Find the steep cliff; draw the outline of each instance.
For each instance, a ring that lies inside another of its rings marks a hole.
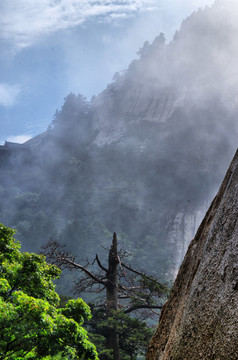
[[[158,328],[151,342],[146,360],[195,360],[199,359],[206,360],[238,360],[238,354],[238,233],[238,151],[234,158],[217,195],[211,205],[195,237],[192,241],[182,264],[175,282],[169,299],[162,311]]]

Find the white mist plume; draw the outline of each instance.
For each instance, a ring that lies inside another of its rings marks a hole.
[[[110,0],[102,0],[98,1],[90,0],[80,0],[76,1],[70,0],[34,0],[34,2],[30,0],[12,0],[11,2],[7,0],[3,0],[0,6],[1,14],[4,21],[0,22],[0,37],[14,42],[17,47],[22,48],[28,46],[41,36],[61,30],[66,29],[80,25],[90,19],[95,18],[102,17],[106,19],[131,16],[137,12],[144,11],[152,7],[156,0],[128,0],[124,1]]]
[[[0,83],[0,106],[6,107],[10,107],[14,105],[18,99],[18,97],[21,91],[21,88],[19,84],[12,85],[5,83]]]
[[[20,134],[22,135],[11,136],[7,138],[7,141],[10,142],[21,144],[22,144],[31,139],[32,137],[32,135],[26,134]]]

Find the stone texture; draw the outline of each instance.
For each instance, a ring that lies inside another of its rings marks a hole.
[[[149,346],[147,360],[230,360],[238,360],[238,151],[234,158],[217,195],[213,201],[205,217],[189,247],[176,279],[169,299],[163,308],[158,327]]]

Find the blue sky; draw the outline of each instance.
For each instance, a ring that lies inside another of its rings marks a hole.
[[[146,40],[151,42],[160,32],[164,32],[167,40],[171,39],[176,29],[178,29],[182,20],[199,7],[210,6],[215,0],[39,0],[1,0],[0,7],[0,44],[1,48],[0,57],[0,145],[6,140],[22,142],[46,130],[52,119],[56,109],[60,109],[67,94],[71,92],[84,94],[90,101],[91,96],[96,95],[105,88],[112,78],[114,73],[126,69],[130,62],[136,57],[136,53]]]

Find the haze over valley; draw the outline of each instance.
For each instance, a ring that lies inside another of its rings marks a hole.
[[[51,238],[63,244],[80,259],[89,258],[93,260],[96,253],[103,254],[103,248],[110,245],[113,231],[117,231],[119,244],[132,254],[130,262],[166,281],[173,280],[188,246],[220,184],[237,147],[238,123],[238,72],[237,68],[238,48],[237,38],[238,32],[237,18],[238,7],[235,1],[218,0],[211,6],[199,9],[185,19],[171,41],[166,42],[165,35],[159,32],[152,42],[144,42],[138,50],[138,57],[129,64],[128,68],[115,74],[111,83],[101,92],[89,101],[81,94],[69,93],[61,107],[57,111],[47,130],[23,144],[14,144],[8,142],[0,147],[0,191],[1,195],[0,212],[1,223],[17,229],[17,239],[21,241],[25,251],[38,251]]]

